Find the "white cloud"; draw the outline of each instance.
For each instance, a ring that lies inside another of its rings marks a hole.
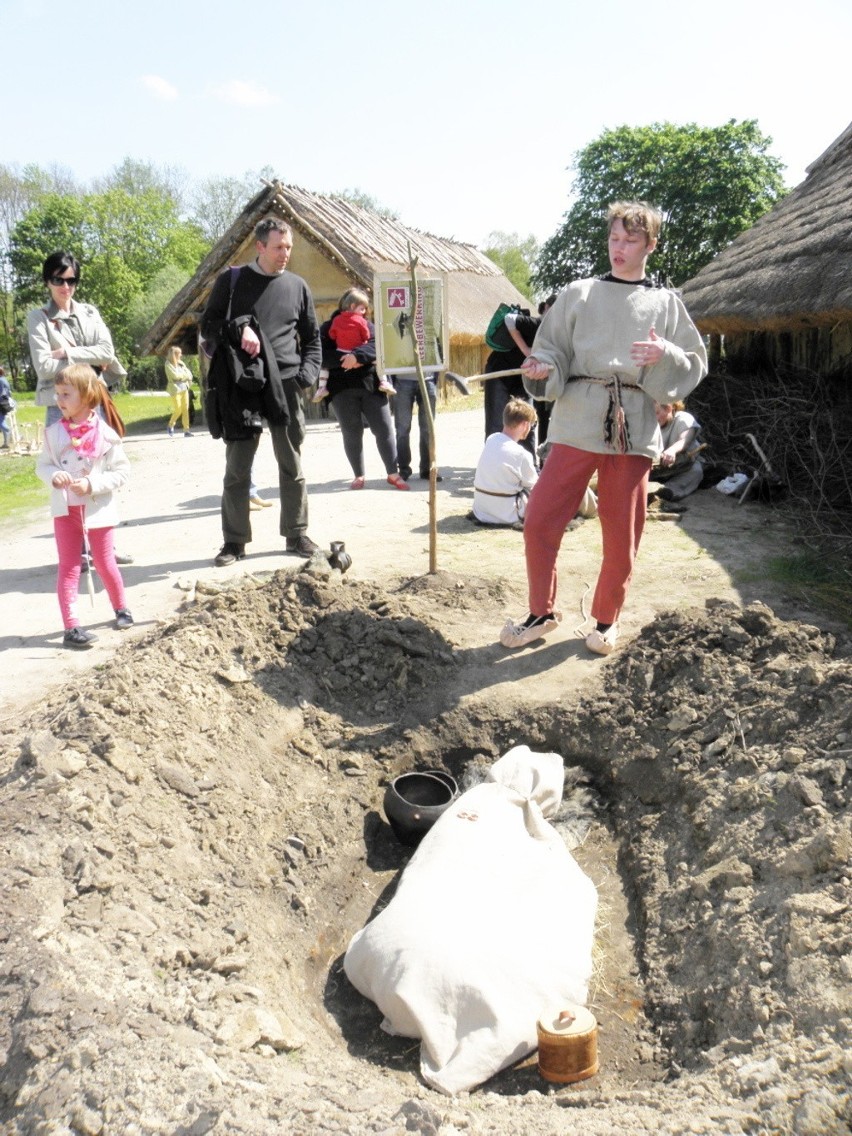
[[[242,107],[260,107],[274,105],[280,101],[279,97],[252,82],[237,80],[232,80],[224,84],[211,88],[211,93],[217,98],[223,102]]]
[[[144,75],[141,80],[143,85],[149,91],[157,98],[167,101],[174,101],[178,96],[178,91],[176,87],[165,79],[156,75]]]

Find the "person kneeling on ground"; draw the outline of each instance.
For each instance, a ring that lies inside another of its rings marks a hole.
[[[490,435],[487,439],[475,471],[473,514],[474,519],[483,524],[510,526],[523,520],[529,493],[538,478],[532,454],[520,444],[526,440],[537,421],[537,415],[532,405],[519,399],[510,399],[502,410],[503,430]]]
[[[666,483],[649,496],[649,501],[655,497],[668,501],[678,501],[690,495],[701,485],[704,474],[704,465],[697,455],[704,448],[699,441],[700,424],[692,414],[686,411],[682,400],[670,403],[656,403],[655,410],[661,433],[663,449],[652,472],[652,481]]]

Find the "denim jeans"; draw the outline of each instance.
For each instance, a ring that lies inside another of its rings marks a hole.
[[[414,405],[418,406],[419,432],[419,472],[421,476],[428,476],[430,467],[428,424],[426,416],[423,412],[422,396],[417,378],[395,376],[393,380],[397,393],[393,401],[395,414],[397,451],[400,474],[406,479],[412,475],[412,459],[410,437],[413,418]],[[436,382],[434,378],[426,378],[426,385],[430,406],[434,417],[436,405]]]

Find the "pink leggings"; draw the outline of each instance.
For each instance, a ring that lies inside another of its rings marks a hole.
[[[78,625],[77,604],[81,571],[81,550],[83,546],[83,506],[69,506],[69,515],[54,517],[54,529],[59,559],[57,582],[57,592],[64,628],[68,629]],[[89,528],[88,534],[89,545],[97,572],[107,591],[114,611],[123,609],[126,605],[123,581],[115,557],[113,538],[113,528]]]
[[[566,527],[577,512],[591,476],[597,470],[598,509],[603,539],[603,559],[591,610],[592,618],[601,623],[616,623],[626,598],[645,521],[647,506],[647,486],[651,465],[650,459],[639,455],[611,455],[586,452],[564,444],[553,444],[539,478],[531,493],[524,522],[524,535],[531,614],[542,615],[551,612],[556,602],[557,580],[556,561]]]

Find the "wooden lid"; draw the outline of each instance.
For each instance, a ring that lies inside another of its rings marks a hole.
[[[538,1022],[538,1027],[542,1032],[562,1037],[585,1034],[594,1030],[597,1026],[596,1019],[590,1010],[586,1007],[574,1004],[565,1004],[562,1008],[551,1014],[543,1016]]]

